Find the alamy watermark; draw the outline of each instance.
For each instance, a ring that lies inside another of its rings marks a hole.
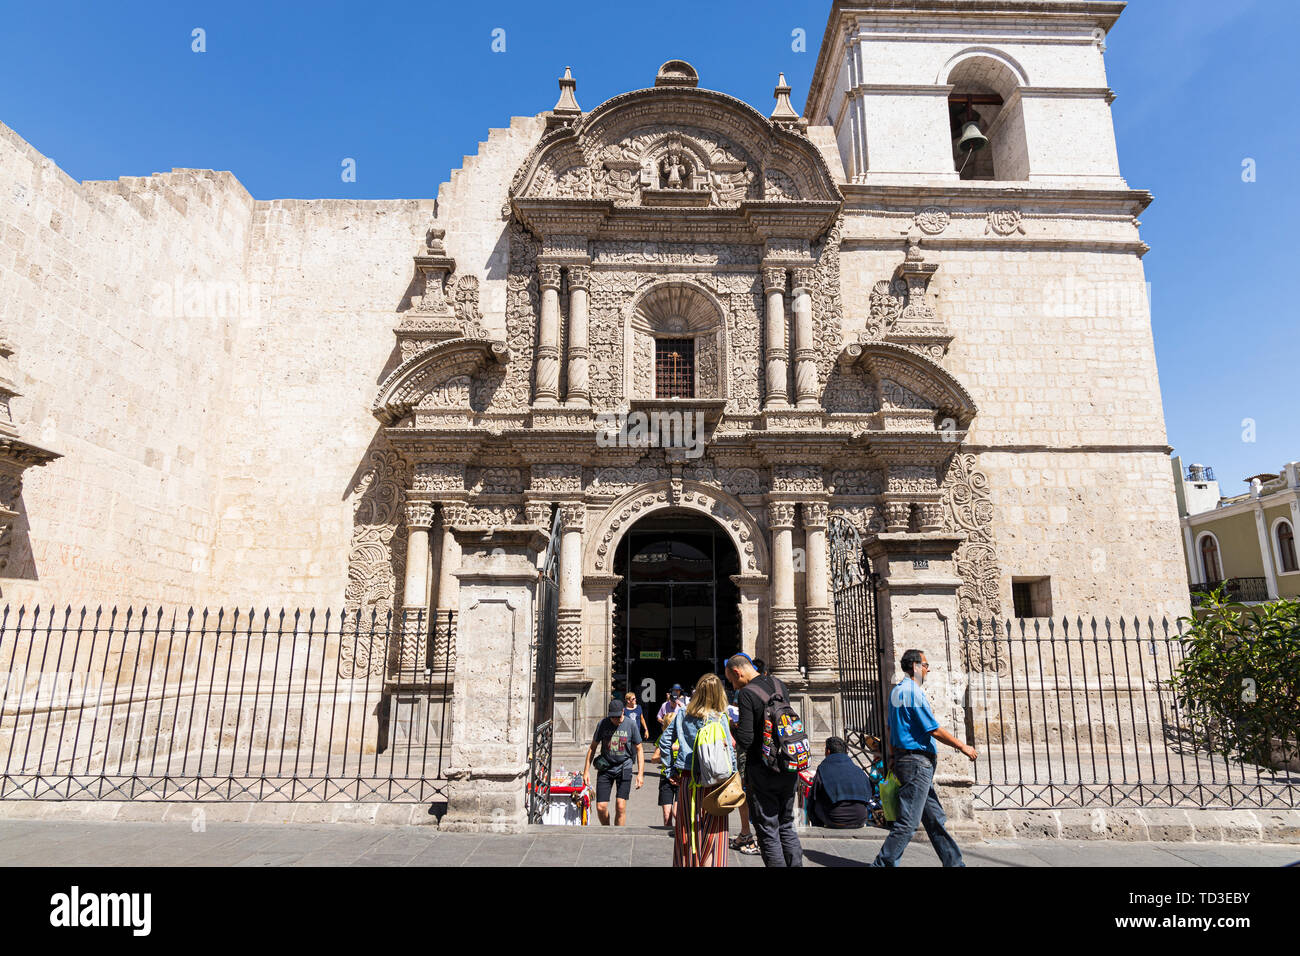
[[[649,412],[638,411],[603,413],[597,415],[596,443],[598,447],[651,448],[682,448],[686,458],[697,458],[703,455],[705,443],[705,416],[703,412],[654,410]]]

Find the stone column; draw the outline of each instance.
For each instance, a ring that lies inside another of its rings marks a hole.
[[[955,563],[955,552],[967,536],[943,532],[921,533],[885,533],[867,541],[866,548],[874,571],[880,575],[877,604],[886,687],[890,687],[903,677],[898,661],[904,650],[914,648],[924,651],[931,666],[923,686],[939,723],[954,735],[981,750],[985,742],[972,739],[967,731],[965,704],[967,677],[963,670],[958,591],[963,582]],[[970,837],[979,835],[972,802],[973,765],[962,753],[941,744],[935,782],[954,832]]]
[[[582,542],[586,506],[581,502],[566,502],[559,505],[563,531],[561,540],[557,650],[557,671],[573,674],[581,671],[583,627],[582,616]]]
[[[405,517],[407,528],[407,547],[399,646],[389,651],[390,675],[395,669],[410,672],[423,668],[422,637],[428,626],[429,606],[428,581],[431,554],[429,536],[434,514],[433,503],[426,501],[408,501],[405,506]]]
[[[462,551],[462,563],[457,575],[459,582],[459,639],[463,652],[457,655],[454,683],[451,756],[447,813],[440,822],[439,829],[456,832],[521,832],[526,825],[525,784],[528,769],[530,684],[529,677],[535,637],[538,558],[546,537],[533,528],[512,526],[492,529],[459,527],[454,531]]]
[[[455,624],[448,623],[449,615],[459,609],[459,583],[456,575],[460,562],[460,546],[455,537],[455,526],[467,523],[468,515],[468,503],[447,501],[441,503],[440,556],[435,611],[434,634],[434,655],[435,670],[439,665],[445,668],[454,667],[456,655]]]
[[[407,528],[407,541],[406,564],[403,591],[403,608],[411,611],[420,610],[427,612],[429,605],[429,597],[427,588],[430,562],[430,545],[429,534],[434,515],[434,505],[428,501],[408,501],[405,506],[405,517]]]
[[[765,330],[766,370],[766,407],[788,407],[787,377],[789,352],[787,347],[784,293],[786,283],[786,269],[777,267],[764,267],[763,278],[766,300]]]
[[[838,676],[838,649],[836,643],[833,615],[829,605],[827,548],[826,537],[829,508],[827,502],[808,502],[801,505],[806,547],[806,656],[809,679],[814,681],[831,680]]]
[[[540,331],[537,349],[536,382],[535,398],[538,405],[559,405],[559,298],[561,266],[554,263],[538,263],[541,297]]]
[[[1278,598],[1278,588],[1273,556],[1274,551],[1261,502],[1257,497],[1254,502],[1254,515],[1260,552],[1266,585],[1267,597],[1271,600]]]
[[[588,308],[590,277],[590,267],[586,265],[575,265],[568,268],[570,299],[568,334],[568,381],[566,399],[568,404],[585,407],[590,405],[588,366]]]
[[[813,337],[812,306],[811,288],[815,271],[810,267],[793,269],[794,285],[792,289],[794,324],[794,347],[796,404],[798,408],[815,408],[819,406],[815,343]]]
[[[773,545],[772,558],[771,670],[779,676],[798,680],[799,648],[797,612],[795,604],[792,536],[794,524],[795,504],[791,502],[769,502],[768,507],[768,524],[771,529]]]

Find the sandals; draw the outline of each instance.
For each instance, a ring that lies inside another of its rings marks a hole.
[[[730,848],[746,855],[757,855],[760,851],[754,835],[752,833],[741,836],[738,836],[730,842]]]

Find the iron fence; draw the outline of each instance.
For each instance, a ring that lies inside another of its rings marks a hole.
[[[445,791],[444,761],[452,734],[450,700],[456,624],[454,612],[440,612],[430,621],[424,612],[196,610],[41,609],[7,608],[0,615],[0,799],[424,802]]]
[[[1300,764],[1295,727],[1276,727],[1267,734],[1273,758],[1264,766],[1222,752],[1223,746],[1197,732],[1192,703],[1180,698],[1171,680],[1183,658],[1182,632],[1167,621],[1065,619],[966,622],[963,627],[963,662],[966,684],[954,694],[965,703],[967,737],[980,753],[974,767],[976,809],[1016,809],[1086,807],[1292,808],[1300,805]]]
[[[1235,602],[1260,602],[1269,600],[1266,578],[1261,577],[1239,577],[1193,585],[1190,589],[1192,606],[1199,606],[1208,594],[1221,587],[1225,590],[1227,600]]]

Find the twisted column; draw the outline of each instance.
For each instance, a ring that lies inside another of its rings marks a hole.
[[[765,334],[766,364],[766,407],[783,407],[788,405],[787,380],[788,358],[784,297],[786,282],[786,272],[784,268],[769,267],[762,270],[766,298]]]
[[[536,382],[535,398],[538,405],[557,405],[559,401],[559,294],[561,278],[561,266],[554,263],[539,263],[538,267],[541,292],[541,309],[539,342],[537,347]]]
[[[800,268],[793,271],[794,280],[792,309],[794,316],[794,342],[796,405],[801,408],[818,408],[818,386],[816,366],[816,352],[813,334],[811,289],[814,273],[813,268]]]
[[[768,506],[768,523],[772,533],[773,547],[772,563],[771,654],[771,669],[779,675],[796,676],[799,663],[799,646],[797,613],[795,605],[792,537],[794,524],[795,504],[788,502],[770,502]]]
[[[582,406],[591,405],[588,380],[588,318],[590,267],[585,265],[577,265],[568,267],[570,299],[568,334],[568,380],[566,400],[568,404]]]

